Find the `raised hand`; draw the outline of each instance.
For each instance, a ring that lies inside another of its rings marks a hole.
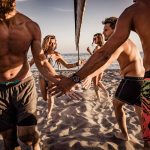
[[[68,98],[73,99],[75,99],[79,100],[83,99],[82,95],[78,92],[73,90],[71,90],[65,94]]]
[[[57,75],[57,80],[59,78],[60,81],[51,85],[49,88],[49,90],[48,90],[50,95],[56,95],[57,93],[57,97],[58,97],[70,91],[71,89],[75,84],[70,78],[60,75],[58,77]]]
[[[86,78],[85,79],[82,83],[82,87],[85,89],[89,89],[91,85],[92,78],[93,77],[89,76]]]
[[[78,66],[83,65],[87,62],[86,61],[85,59],[81,59],[80,61],[79,59]]]
[[[88,51],[91,56],[92,54],[89,47],[87,47],[87,51]]]

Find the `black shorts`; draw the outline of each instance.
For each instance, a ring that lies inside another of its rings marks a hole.
[[[143,82],[143,79],[145,78],[141,77],[129,77],[127,76],[123,79],[122,79],[117,89],[115,94],[115,98],[121,101],[130,105],[136,105],[141,107],[141,97],[140,95]]]
[[[35,84],[34,80],[32,76],[31,76],[27,78],[19,82],[20,83],[16,82],[0,83],[0,132],[1,132],[14,127],[15,126],[25,126],[36,125],[37,123],[36,116],[35,112],[36,114],[37,95],[36,91]]]

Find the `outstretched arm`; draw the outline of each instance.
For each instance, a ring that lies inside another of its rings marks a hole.
[[[82,63],[82,62],[80,59],[79,62],[74,63],[70,64],[62,57],[62,54],[61,56],[58,52],[58,54],[56,54],[56,58],[55,58],[57,62],[58,62],[64,66],[65,67],[69,69],[69,68],[73,68],[81,65]]]
[[[104,63],[106,64],[102,66],[104,67],[101,67],[93,73],[88,76],[87,77],[82,84],[84,88],[85,86],[85,88],[89,87],[91,82],[92,78],[98,75],[103,75],[101,74],[105,71],[103,70],[106,70],[109,66],[110,65],[116,60],[117,60],[121,53],[123,52],[124,48],[124,44],[118,48],[110,58],[107,63]]]
[[[81,80],[88,76],[89,75],[97,70],[97,69],[102,68],[110,61],[111,57],[117,50],[127,39],[130,33],[132,22],[132,17],[134,12],[129,9],[131,8],[127,8],[120,16],[117,23],[115,30],[113,34],[105,44],[105,45],[100,48],[102,49],[97,50],[90,58],[84,66],[76,73],[80,78]]]
[[[95,73],[90,74],[90,75],[92,78],[96,76],[96,75],[101,73],[109,67],[113,62],[117,60],[120,55],[124,50],[124,44],[122,44],[111,56],[107,62],[108,63],[106,63],[101,67],[94,72]]]
[[[131,9],[129,8],[122,13],[118,20],[115,31],[113,34],[105,44],[104,46],[103,46],[92,55],[87,62],[76,74],[80,79],[81,80],[93,73],[98,69],[105,67],[106,64],[110,61],[111,57],[115,52],[127,39],[130,33],[132,21],[133,11],[129,10]],[[65,92],[71,88],[75,83],[70,79],[64,78],[66,79],[62,79],[60,83],[57,87],[58,88],[64,92]],[[56,87],[52,90],[55,91]],[[58,92],[53,92],[56,93]]]
[[[92,52],[91,52],[89,47],[87,47],[87,51],[88,51],[91,56],[92,54]]]
[[[57,82],[56,78],[53,77],[57,74],[56,73],[54,69],[47,60],[42,49],[41,48],[41,34],[39,26],[35,23],[32,22],[28,24],[28,27],[31,33],[32,33],[32,37],[33,41],[32,39],[31,49],[34,61],[38,69],[43,76],[47,79],[52,82]]]

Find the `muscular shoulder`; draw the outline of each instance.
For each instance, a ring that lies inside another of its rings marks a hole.
[[[132,13],[133,12],[134,14],[135,8],[136,10],[138,6],[136,5],[138,4],[134,4],[128,7],[123,11],[126,13]]]
[[[136,6],[134,5],[130,5],[132,6],[127,7],[120,16],[119,19],[121,19],[132,20],[134,16],[136,8]]]
[[[27,22],[26,25],[29,31],[32,35],[34,38],[39,38],[37,37],[41,38],[41,33],[39,25],[35,22],[31,20]]]
[[[28,17],[23,14],[22,14],[18,12],[17,15],[18,21],[19,19],[20,24],[24,24],[25,28],[26,27],[30,34],[32,34],[33,37],[37,36],[38,37],[42,36],[41,35],[41,33],[39,25]]]

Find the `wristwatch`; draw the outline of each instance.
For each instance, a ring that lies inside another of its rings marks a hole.
[[[82,82],[81,81],[80,77],[78,75],[74,74],[71,76],[70,77],[70,78],[73,82],[78,83]]]

